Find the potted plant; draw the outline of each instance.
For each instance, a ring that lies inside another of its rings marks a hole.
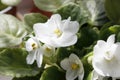
[[[24,19],[22,21],[18,19],[14,16],[5,14],[0,14],[0,74],[14,77],[12,80],[110,80],[115,80],[120,79],[120,50],[120,25],[119,21],[120,17],[120,13],[119,8],[120,0],[63,0],[34,0],[35,5],[42,10],[47,11],[52,13],[50,17],[40,13],[29,13],[24,15]]]

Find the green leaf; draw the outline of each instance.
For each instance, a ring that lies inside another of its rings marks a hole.
[[[1,3],[1,0],[0,2],[0,11],[6,8],[7,6]]]
[[[26,50],[22,49],[16,49],[18,48],[14,49],[1,49],[0,52],[0,74],[11,76],[16,77],[21,77],[30,76],[34,76],[39,73],[40,69],[35,65],[28,65],[26,62],[26,57],[28,53],[27,54]]]
[[[104,1],[106,0],[82,0],[84,1],[81,0],[80,5],[79,3],[80,7],[84,7],[82,8],[87,12],[85,13],[89,13],[88,14],[89,23],[92,25],[98,26],[102,26],[104,24],[108,21],[108,17],[107,19],[104,6]]]
[[[71,17],[71,20],[76,21],[78,21],[80,25],[80,26],[86,23],[87,23],[87,19],[88,21],[86,13],[84,13],[84,12],[79,6],[74,3],[69,3],[71,4],[68,4],[59,8],[56,12],[57,13],[59,13],[62,17],[64,19],[68,19],[66,18]]]
[[[120,24],[120,8],[119,3],[120,5],[120,0],[105,0],[105,8],[107,15],[110,19],[112,21],[117,24]]]
[[[93,70],[92,63],[93,52],[90,52],[81,59],[84,66],[85,73],[84,77],[87,77],[92,70]],[[90,78],[90,80],[91,80],[91,79]]]
[[[47,11],[55,11],[56,10],[61,6],[70,2],[74,2],[76,0],[51,0],[53,1],[49,0],[33,0],[36,6],[40,9]]]
[[[114,26],[107,27],[101,30],[100,31],[100,39],[107,40],[107,38],[112,34],[116,34],[117,36],[120,30],[120,25],[112,25]]]
[[[26,23],[29,27],[30,29],[31,27],[31,31],[33,29],[33,25],[36,23],[42,23],[46,22],[48,18],[45,16],[39,13],[28,13],[30,14],[26,14],[24,15],[24,19],[25,25]]]
[[[94,41],[98,40],[98,34],[97,29],[93,28],[92,28],[89,26],[81,28],[79,33],[80,35],[76,44],[75,43],[75,48],[80,49],[80,50],[84,48],[84,47],[88,47],[94,43]]]
[[[93,75],[93,71],[91,71],[85,80],[92,80],[93,78],[92,79]]]
[[[0,15],[0,48],[3,47],[7,47],[16,46],[20,44],[21,44],[23,36],[24,38],[27,33],[27,31],[25,29],[25,25],[16,18],[11,15],[1,14]]]
[[[11,80],[39,80],[41,76],[41,73],[38,74],[34,76],[29,76],[21,77],[17,78],[15,77]]]
[[[64,73],[59,71],[57,67],[53,66],[51,67],[50,67],[45,70],[44,71],[40,79],[41,80],[65,80],[65,74]]]
[[[58,48],[57,51],[57,63],[59,64],[61,61],[62,60],[67,57],[70,57],[68,56],[72,53],[70,49],[68,48],[64,48],[66,47],[62,48]]]

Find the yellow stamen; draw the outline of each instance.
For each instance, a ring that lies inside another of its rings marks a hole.
[[[111,61],[112,60],[114,56],[108,51],[104,54],[106,55],[104,56],[107,61]]]
[[[50,50],[51,52],[51,49],[47,47],[44,49],[49,52]]]
[[[62,34],[62,33],[58,28],[54,30],[54,32],[59,38]]]
[[[33,50],[37,48],[37,46],[34,42],[32,45]]]
[[[71,66],[72,69],[75,70],[79,68],[79,65],[75,63],[74,62]]]

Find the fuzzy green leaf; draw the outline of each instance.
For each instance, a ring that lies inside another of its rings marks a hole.
[[[57,67],[53,66],[51,67],[50,67],[45,70],[44,71],[40,79],[41,80],[65,80],[65,74],[64,73],[59,71]]]
[[[120,24],[120,8],[119,3],[120,5],[120,0],[105,0],[105,8],[107,15],[110,19],[111,21],[117,24]]]
[[[107,27],[101,30],[100,31],[100,39],[107,40],[107,38],[112,34],[116,34],[117,36],[120,30],[120,25],[112,25],[114,26]],[[119,38],[118,37],[118,39],[119,39]]]
[[[15,48],[17,49],[1,49],[0,52],[0,74],[7,75],[7,76],[20,77],[29,76],[33,76],[39,73],[40,69],[36,67],[38,66],[34,65],[36,66],[33,65],[31,66],[26,63],[26,57],[28,53],[23,49],[19,49]]]
[[[35,5],[40,9],[47,11],[55,11],[56,10],[61,6],[70,2],[74,2],[76,0],[51,0],[53,1],[49,0],[34,0]]]
[[[3,47],[1,48],[6,47],[16,46],[20,44],[21,44],[23,36],[24,38],[25,36],[27,33],[27,31],[25,29],[25,25],[16,18],[11,15],[1,14],[0,15],[0,48]]]
[[[97,29],[93,28],[92,29],[89,25],[88,27],[85,27],[81,28],[79,33],[80,35],[76,44],[75,45],[76,48],[79,49],[83,49],[85,47],[89,47],[92,43],[93,45],[94,41],[98,40],[98,34]]]
[[[81,9],[80,6],[79,6],[74,3],[69,3],[71,4],[68,4],[64,6],[63,6],[56,11],[56,13],[59,13],[62,17],[64,19],[68,19],[66,18],[71,17],[71,20],[74,21],[78,21],[80,25],[80,26],[86,23],[87,23],[88,17],[87,19],[87,15],[84,11],[84,10]]]
[[[7,7],[7,6],[1,3],[1,0],[0,2],[0,11]]]
[[[92,25],[98,26],[102,26],[104,24],[108,21],[108,17],[107,19],[104,6],[104,1],[106,0],[82,0],[84,1],[81,0],[80,5],[80,7],[84,7],[83,8],[86,12],[87,14],[88,12],[89,23]]]
[[[40,23],[38,22],[42,23],[46,22],[48,18],[45,16],[39,13],[28,13],[30,14],[25,14],[24,16],[24,20],[25,24],[26,24],[32,29],[34,24],[36,23]]]

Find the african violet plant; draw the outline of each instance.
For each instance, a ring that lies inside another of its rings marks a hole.
[[[12,76],[14,80],[110,80],[108,79],[116,80],[120,78],[120,61],[119,57],[120,51],[120,33],[119,16],[120,18],[119,11],[119,6],[120,0],[52,0],[54,1],[48,0],[34,0],[35,5],[42,10],[54,12],[53,13],[50,18],[42,14],[38,13],[30,13],[25,15],[23,21],[19,20],[13,16],[5,14],[0,14],[0,74],[5,75]]]

